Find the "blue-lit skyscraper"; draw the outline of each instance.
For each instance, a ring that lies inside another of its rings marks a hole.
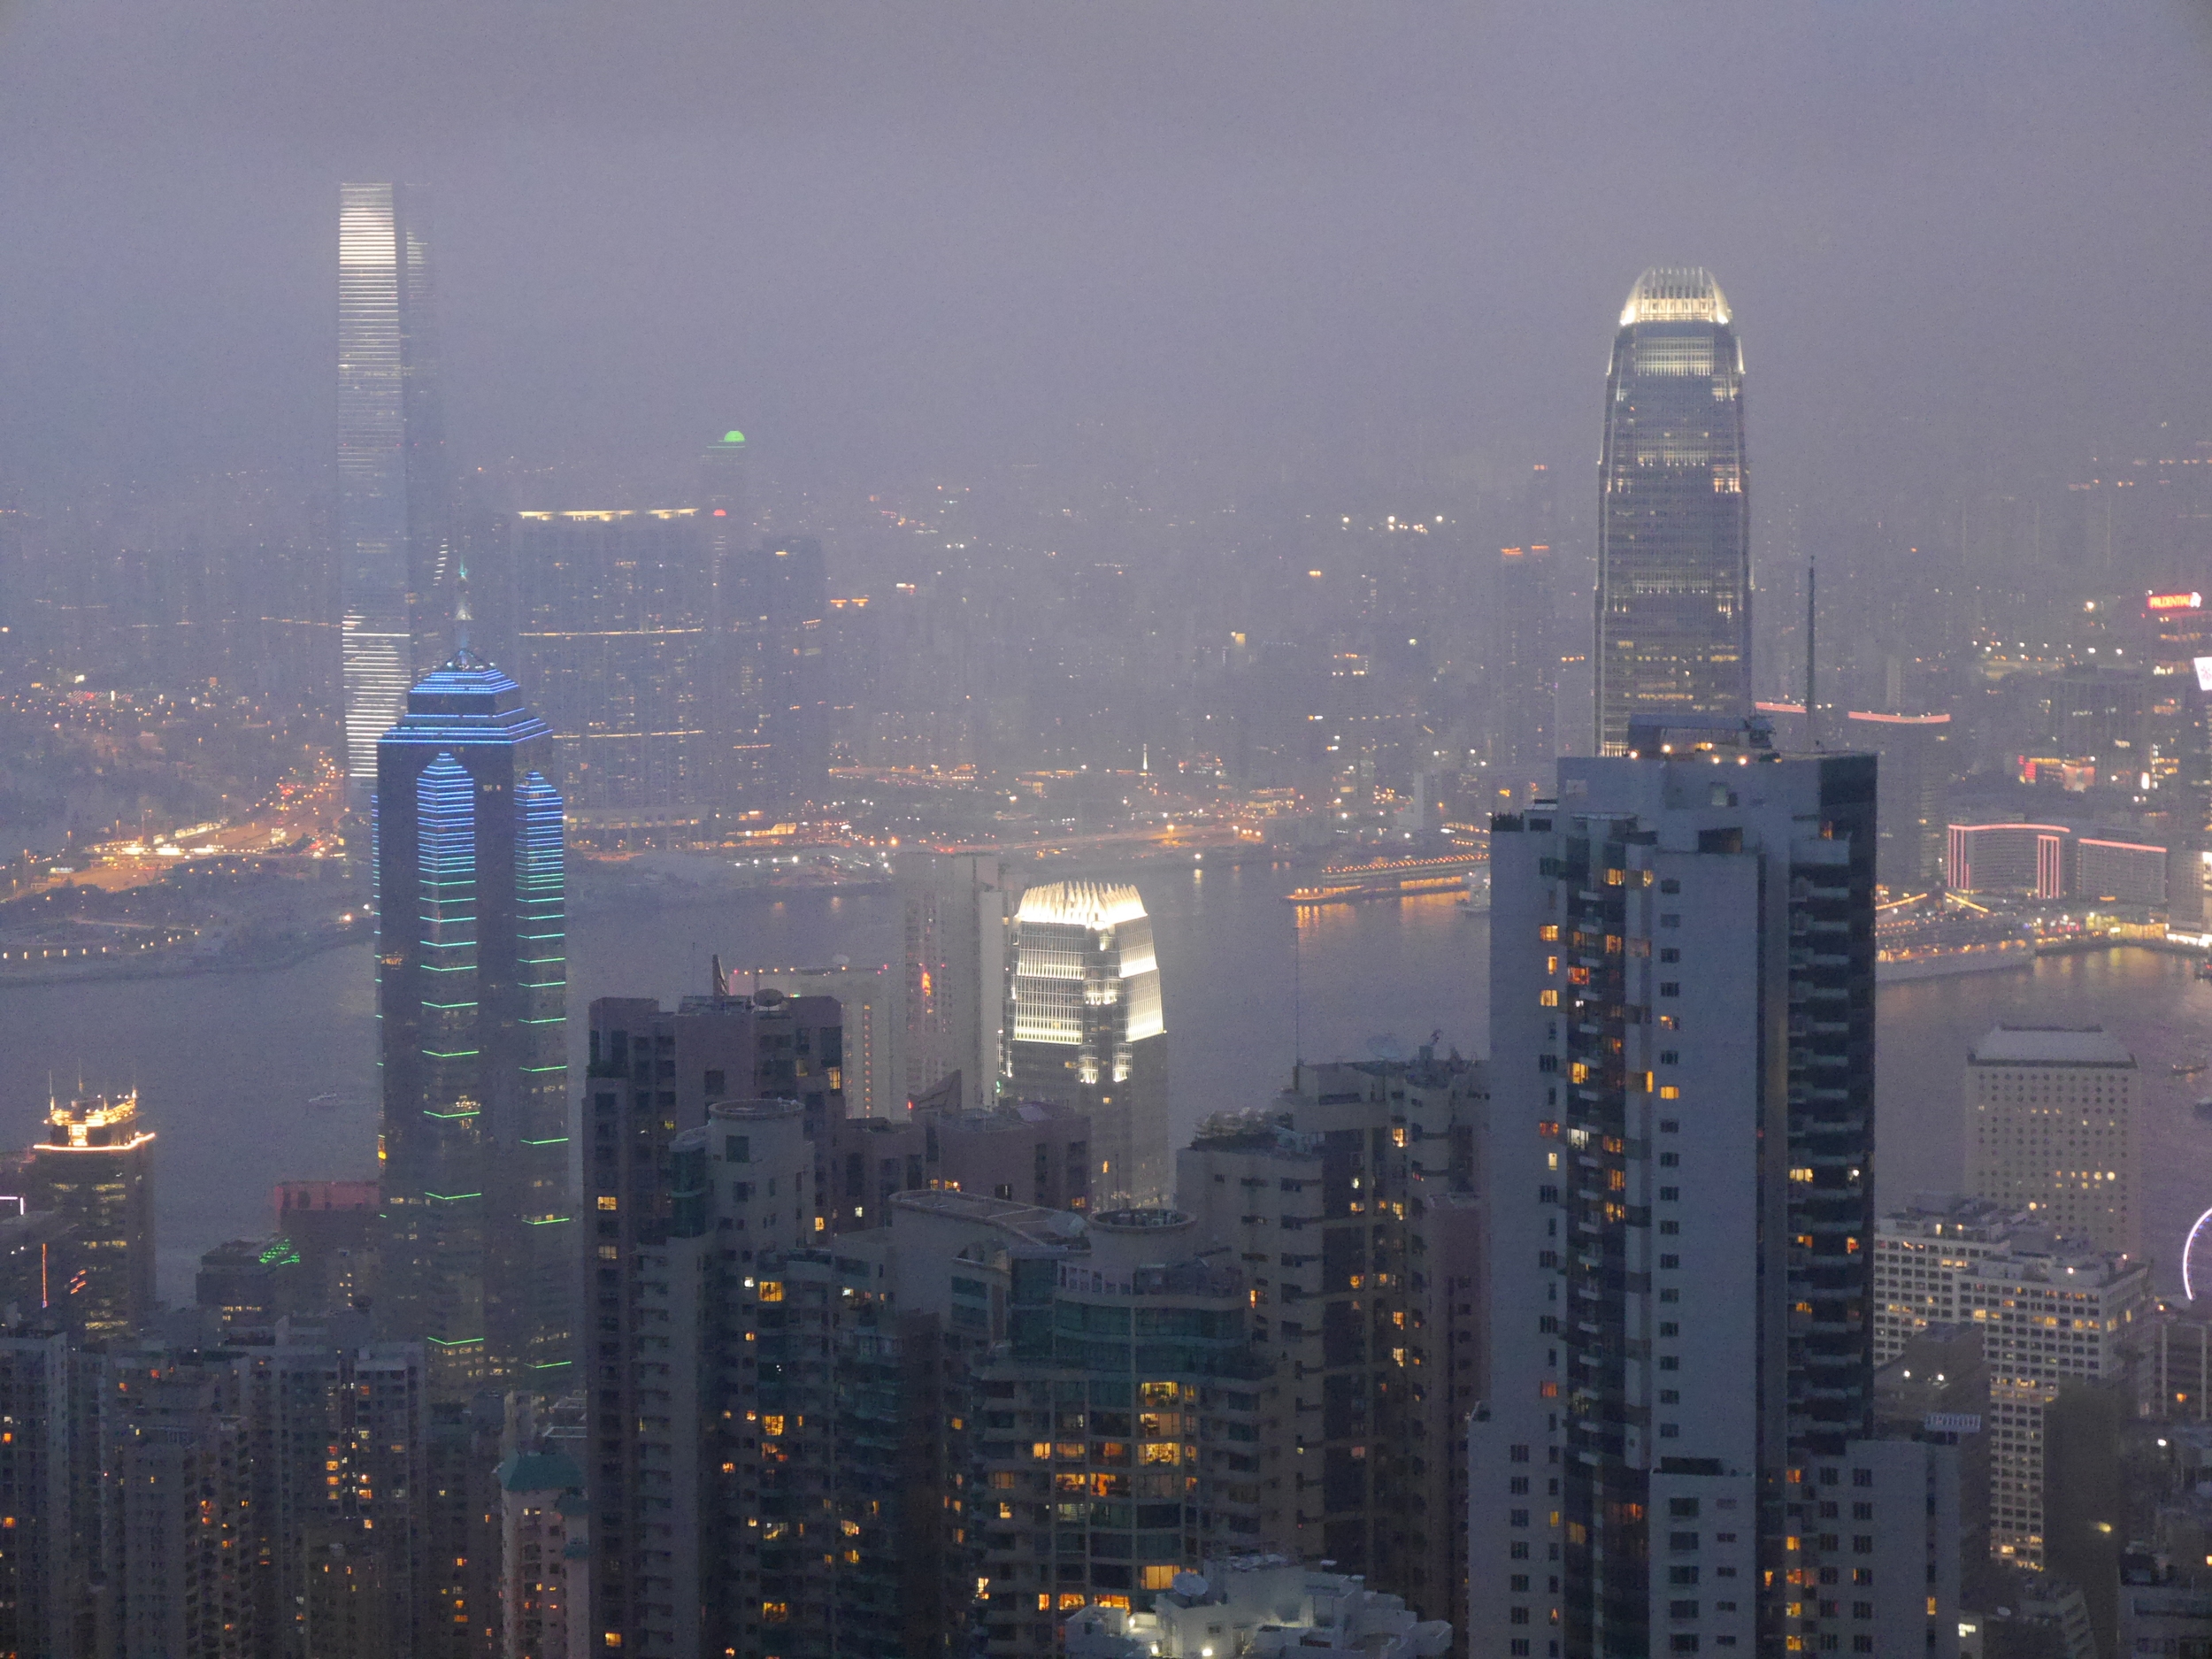
[[[1594,649],[1596,736],[1601,754],[1623,754],[1631,716],[1743,715],[1749,713],[1751,595],[1741,348],[1727,301],[1711,275],[1702,269],[1654,268],[1640,277],[1622,313],[1609,373],[1602,450]]]
[[[405,712],[378,743],[375,821],[383,1110],[380,1145],[384,1284],[379,1319],[386,1335],[429,1344],[434,1386],[449,1397],[488,1385],[559,1387],[570,1374],[573,1239],[568,1179],[563,811],[547,726],[525,706],[514,680],[463,649],[411,691]]]
[[[341,586],[342,677],[348,777],[364,787],[377,777],[377,740],[402,714],[419,660],[431,661],[448,619],[442,613],[449,502],[425,192],[419,186],[357,182],[341,186],[337,530]]]

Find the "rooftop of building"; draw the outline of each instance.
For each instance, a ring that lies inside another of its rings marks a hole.
[[[2012,1210],[1989,1199],[1954,1194],[1916,1194],[1905,1204],[1879,1217],[1877,1236],[1954,1240],[1962,1242],[1995,1242],[2032,1225],[2027,1212]]]
[[[725,1101],[713,1102],[707,1108],[710,1119],[737,1122],[758,1122],[777,1120],[802,1116],[804,1110],[799,1102],[788,1099],[773,1098],[745,1101]]]
[[[2124,1253],[2102,1250],[2087,1242],[2039,1232],[2011,1240],[2005,1249],[1979,1257],[1961,1276],[1971,1279],[2026,1285],[2050,1285],[2070,1290],[2100,1290],[2147,1271],[2148,1263]]]
[[[1060,1249],[1084,1248],[1087,1225],[1084,1217],[1072,1211],[1056,1210],[952,1189],[898,1192],[890,1200],[894,1225],[902,1211],[988,1225],[1010,1233],[1028,1243]]]
[[[1309,1158],[1319,1156],[1319,1137],[1295,1133],[1287,1123],[1288,1113],[1249,1109],[1212,1113],[1200,1123],[1190,1143],[1192,1149],[1246,1152],[1279,1156]]]
[[[1622,327],[1649,322],[1701,322],[1726,325],[1732,319],[1728,303],[1712,273],[1701,267],[1655,267],[1645,270],[1632,288],[1620,318]]]
[[[1017,913],[1018,922],[1102,928],[1144,918],[1146,913],[1137,889],[1132,886],[1080,880],[1042,884],[1025,892]]]
[[[1977,1043],[1970,1053],[1970,1064],[2079,1066],[2134,1068],[2137,1063],[2131,1052],[2100,1025],[2078,1027],[1999,1025]]]
[[[462,645],[448,661],[417,681],[408,691],[405,712],[380,739],[380,745],[518,744],[550,734],[550,727],[525,704],[519,687],[511,677]]]
[[[37,1143],[35,1150],[128,1150],[152,1140],[154,1134],[138,1125],[138,1094],[134,1089],[115,1095],[92,1094],[65,1101],[50,1097],[47,1122],[50,1129],[60,1132],[52,1140]]]
[[[941,1127],[978,1133],[1010,1133],[1028,1131],[1047,1124],[1073,1125],[1087,1123],[1087,1115],[1063,1103],[1025,1101],[964,1108],[956,1112],[917,1113],[934,1117]]]
[[[509,1492],[566,1492],[583,1488],[583,1473],[572,1458],[559,1451],[519,1452],[508,1457],[497,1468],[496,1474],[503,1490]]]

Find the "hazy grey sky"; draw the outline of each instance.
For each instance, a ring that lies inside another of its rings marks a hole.
[[[2212,29],[2201,4],[2046,4],[2028,0],[1555,0],[1517,4],[1218,0],[764,4],[657,0],[0,0],[0,488],[253,466],[322,476],[330,444],[337,182],[399,175],[438,187],[450,433],[462,460],[507,455],[653,477],[725,421],[742,422],[782,474],[842,481],[1060,454],[1089,437],[1244,477],[1279,454],[1325,476],[1340,447],[1585,465],[1594,452],[1609,331],[1631,280],[1651,262],[1706,263],[1727,288],[1747,339],[1755,466],[1803,490],[1886,488],[1932,445],[1942,463],[2063,464],[2097,446],[2211,440]]]

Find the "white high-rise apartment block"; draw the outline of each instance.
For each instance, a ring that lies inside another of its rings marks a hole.
[[[1620,1654],[1817,1652],[1956,1655],[1956,1451],[1914,1440],[1872,1440],[1873,996],[1876,760],[1870,755],[1778,756],[1763,723],[1640,716],[1628,726],[1624,757],[1562,760],[1557,799],[1494,822],[1491,939],[1490,1387],[1470,1427],[1469,1652],[1479,1659],[1597,1659]]]
[[[2039,1569],[2043,1563],[2045,1540],[2043,1492],[2045,1410],[2066,1382],[2116,1382],[2123,1374],[2119,1347],[2148,1300],[2148,1264],[2106,1251],[2022,1240],[2006,1253],[1986,1257],[1957,1279],[1962,1317],[1982,1329],[1984,1356],[1991,1375],[1992,1552],[1999,1560]]]
[[[2006,1253],[2016,1234],[2032,1224],[1986,1201],[1962,1197],[1946,1202],[1924,1201],[1881,1217],[1875,1238],[1875,1363],[1882,1366],[1901,1356],[1909,1342],[1932,1325],[1957,1323],[1967,1317],[1959,1293],[1959,1280],[1987,1257]]]
[[[2110,1251],[2140,1254],[2137,1141],[2134,1125],[2139,1077],[2133,1054],[2100,1027],[2072,1028],[1999,1025],[1973,1047],[1967,1065],[1968,1191],[2010,1210],[2025,1210],[2055,1233]]]

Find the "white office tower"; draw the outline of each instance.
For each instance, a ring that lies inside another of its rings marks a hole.
[[[1763,724],[1693,716],[1631,725],[1624,757],[1562,760],[1557,799],[1494,820],[1491,963],[1490,1390],[1470,1430],[1470,1653],[1482,1659],[1609,1659],[1627,1655],[1831,1652],[1956,1655],[1956,1452],[1912,1440],[1870,1440],[1875,760],[1869,755],[1778,756]]]
[[[1072,880],[1032,887],[1023,895],[1013,922],[1006,1015],[1006,1087],[1021,1101],[1055,1103],[1087,1115],[1092,1125],[1092,1192],[1102,1205],[1156,1203],[1169,1194],[1166,1047],[1160,974],[1149,921],[1134,887]]]
[[[2110,1251],[2140,1253],[2136,1198],[2138,1153],[2133,1130],[2139,1072],[2133,1054],[2100,1027],[2071,1028],[2000,1025],[1978,1041],[1970,1054],[1966,1076],[1969,1191],[2009,1210],[2024,1210],[2053,1232]]]

